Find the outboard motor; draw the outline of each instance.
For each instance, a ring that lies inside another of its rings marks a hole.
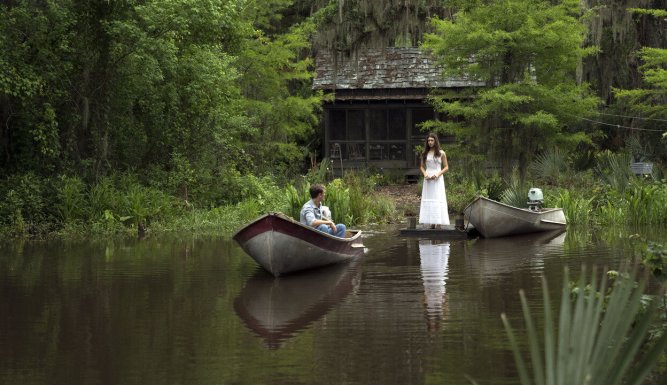
[[[530,188],[528,195],[528,202],[527,202],[529,210],[534,211],[540,211],[544,202],[543,194],[541,189],[537,188]]]

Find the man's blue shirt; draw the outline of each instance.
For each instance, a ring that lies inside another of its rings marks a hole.
[[[322,219],[320,207],[316,206],[312,199],[303,205],[300,214],[300,222],[308,226],[312,226],[312,222],[316,219]]]

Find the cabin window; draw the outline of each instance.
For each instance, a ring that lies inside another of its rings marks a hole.
[[[389,110],[388,121],[388,139],[395,140],[405,140],[406,130],[406,109],[393,109]]]
[[[369,135],[369,149],[368,153],[370,161],[391,160],[405,160],[405,154],[406,112],[404,108],[392,109],[374,109],[370,110]]]
[[[347,140],[364,140],[366,136],[365,133],[365,115],[364,110],[348,110],[347,121]]]
[[[371,140],[383,140],[387,139],[387,109],[378,109],[376,110],[370,110],[370,121],[369,123],[370,127],[369,135]]]
[[[334,140],[345,140],[346,132],[346,110],[329,110],[329,122],[330,138]]]
[[[369,134],[371,140],[405,140],[406,116],[406,109],[375,109],[370,111]]]
[[[411,131],[413,136],[422,136],[426,134],[425,132],[421,131],[421,124],[426,121],[435,119],[434,111],[432,109],[420,108],[412,110],[412,127]]]

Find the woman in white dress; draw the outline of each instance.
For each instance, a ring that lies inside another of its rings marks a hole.
[[[443,174],[449,170],[446,154],[441,148],[437,135],[433,133],[429,133],[426,139],[424,150],[421,157],[420,171],[424,177],[419,218],[419,223],[429,225],[433,229],[437,226],[450,224],[444,179]]]

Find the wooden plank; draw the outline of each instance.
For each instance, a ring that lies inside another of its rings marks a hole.
[[[412,229],[400,229],[400,235],[404,236],[446,239],[467,239],[477,237],[478,235],[477,231],[472,226],[466,230],[458,230],[452,225],[439,229],[422,228]]]

